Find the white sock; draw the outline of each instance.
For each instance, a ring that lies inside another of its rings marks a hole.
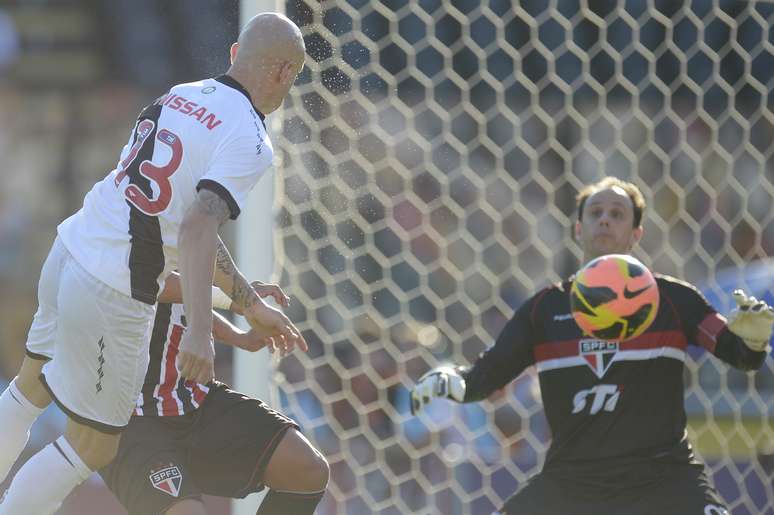
[[[18,515],[25,514],[50,515],[54,513],[73,489],[85,480],[92,473],[72,448],[63,436],[48,445],[27,461],[14,478],[0,507],[0,515]]]
[[[4,481],[8,473],[25,447],[29,437],[31,427],[34,422],[43,411],[28,400],[17,388],[14,379],[0,397],[0,420],[2,420],[2,429],[0,433],[0,484]]]

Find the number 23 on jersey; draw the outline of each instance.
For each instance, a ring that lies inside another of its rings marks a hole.
[[[144,213],[151,216],[156,216],[164,212],[171,202],[173,194],[170,178],[177,170],[182,160],[183,148],[180,138],[175,134],[165,129],[160,130],[153,139],[149,138],[154,133],[155,125],[153,121],[145,119],[139,122],[136,128],[136,136],[135,141],[126,158],[119,163],[119,172],[114,180],[117,188],[125,177],[129,176],[132,183],[128,185],[124,191],[124,195],[127,201]],[[150,152],[154,149],[155,139],[170,147],[172,155],[168,163],[162,166],[158,166],[146,159],[140,163],[136,162],[139,153],[147,144],[151,145]],[[158,188],[158,195],[154,198],[148,196],[136,183],[141,176],[156,184]]]

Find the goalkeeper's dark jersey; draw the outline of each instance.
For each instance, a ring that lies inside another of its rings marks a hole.
[[[634,465],[678,461],[687,463],[693,460],[691,448],[685,437],[686,419],[684,404],[683,368],[688,345],[699,345],[734,367],[747,370],[760,368],[765,358],[765,352],[753,352],[727,328],[725,318],[718,314],[692,285],[664,276],[657,276],[660,298],[657,317],[645,333],[629,341],[610,343],[585,337],[570,314],[569,296],[570,280],[542,290],[525,302],[506,325],[493,347],[484,352],[472,367],[461,369],[467,383],[465,402],[483,399],[515,378],[531,364],[538,370],[544,408],[552,433],[552,443],[547,455],[544,470],[585,472],[593,476],[629,469]]]

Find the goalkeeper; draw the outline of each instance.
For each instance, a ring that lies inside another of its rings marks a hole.
[[[506,501],[499,514],[514,515],[725,515],[729,513],[695,456],[686,436],[683,375],[688,344],[700,345],[726,363],[741,370],[756,370],[764,363],[774,321],[774,311],[767,304],[738,290],[732,293],[737,305],[729,320],[719,315],[693,285],[656,273],[660,297],[658,314],[648,330],[634,341],[596,347],[586,340],[571,316],[569,294],[571,278],[540,291],[521,305],[492,346],[471,367],[439,367],[424,374],[411,392],[412,412],[416,412],[436,397],[445,397],[462,403],[482,400],[520,375],[530,364],[535,366],[539,375],[543,405],[553,436],[542,470]],[[645,202],[637,186],[610,177],[584,188],[578,195],[578,217],[574,232],[584,252],[584,262],[608,253],[629,253],[644,233],[641,223]]]

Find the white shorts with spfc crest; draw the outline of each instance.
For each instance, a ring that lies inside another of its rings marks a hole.
[[[148,363],[148,346],[156,307],[135,300],[109,287],[88,273],[69,253],[57,237],[42,269],[38,291],[39,307],[34,317],[27,341],[27,355],[35,359],[49,359],[43,368],[42,379],[59,406],[73,419],[106,432],[118,432],[128,423],[140,391]]]

